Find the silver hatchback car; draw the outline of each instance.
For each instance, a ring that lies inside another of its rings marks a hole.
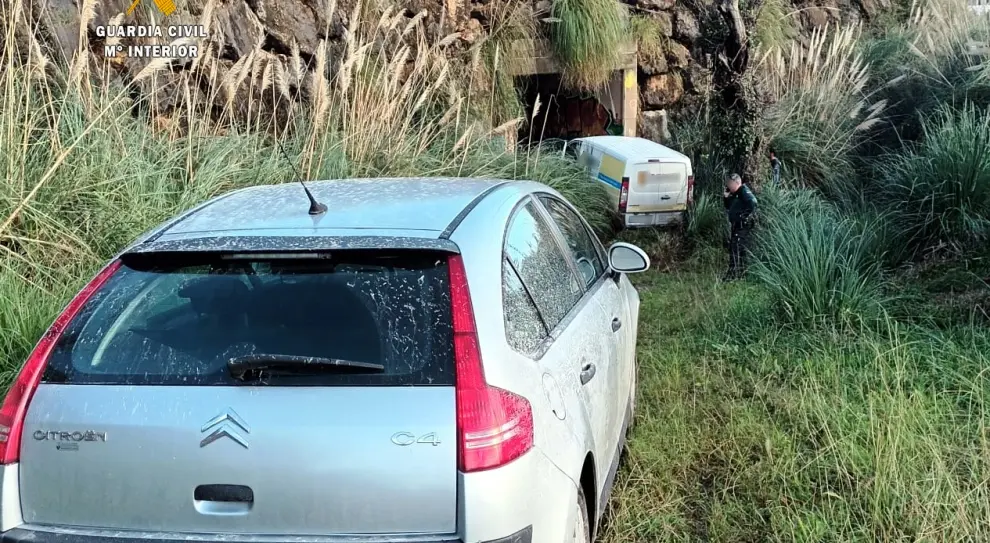
[[[251,187],[218,197],[149,232],[110,262],[68,305],[28,358],[0,409],[0,526],[2,543],[144,543],[148,541],[301,542],[515,543],[591,541],[608,498],[633,412],[639,296],[624,274],[648,269],[649,258],[635,246],[618,243],[606,251],[574,208],[557,191],[533,182],[463,179],[387,179],[312,182],[312,194],[330,209],[306,212],[310,202],[299,184]]]

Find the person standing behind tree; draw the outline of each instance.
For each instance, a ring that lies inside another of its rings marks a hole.
[[[775,156],[775,151],[771,150],[769,152],[771,169],[772,173],[772,181],[775,186],[779,186],[781,179],[780,175],[781,171],[781,167],[780,160]]]
[[[726,275],[725,280],[731,280],[741,277],[745,270],[745,261],[747,246],[752,225],[752,220],[757,207],[757,199],[750,189],[742,183],[741,177],[734,173],[725,180],[724,203],[731,228],[729,244],[729,268]]]

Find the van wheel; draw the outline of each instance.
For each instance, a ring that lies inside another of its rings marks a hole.
[[[587,503],[583,489],[578,487],[577,502],[578,507],[573,535],[573,543],[591,543],[591,533]]]

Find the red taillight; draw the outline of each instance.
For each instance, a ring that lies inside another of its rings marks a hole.
[[[627,206],[629,190],[629,177],[623,177],[621,183],[620,195],[619,200],[619,213],[625,213]]]
[[[449,269],[454,339],[458,441],[458,467],[461,472],[475,472],[502,466],[518,458],[531,449],[534,442],[532,410],[528,401],[519,395],[488,385],[485,379],[471,299],[465,269],[460,255],[452,255],[448,261]]]
[[[0,464],[10,464],[18,462],[24,419],[29,403],[40,381],[50,354],[56,343],[66,327],[90,298],[120,266],[120,261],[115,261],[99,273],[66,307],[42,337],[28,358],[9,390],[0,407]]]
[[[693,191],[695,180],[694,175],[688,176],[687,197],[687,201],[688,205],[693,204]]]

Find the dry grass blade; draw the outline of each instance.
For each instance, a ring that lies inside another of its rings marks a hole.
[[[490,132],[493,135],[505,135],[510,132],[516,129],[525,119],[521,117],[506,122],[492,129]]]
[[[428,12],[426,10],[422,10],[409,20],[409,21],[401,33],[400,37],[404,38],[408,36],[411,31],[419,26],[424,19],[428,16]]]

